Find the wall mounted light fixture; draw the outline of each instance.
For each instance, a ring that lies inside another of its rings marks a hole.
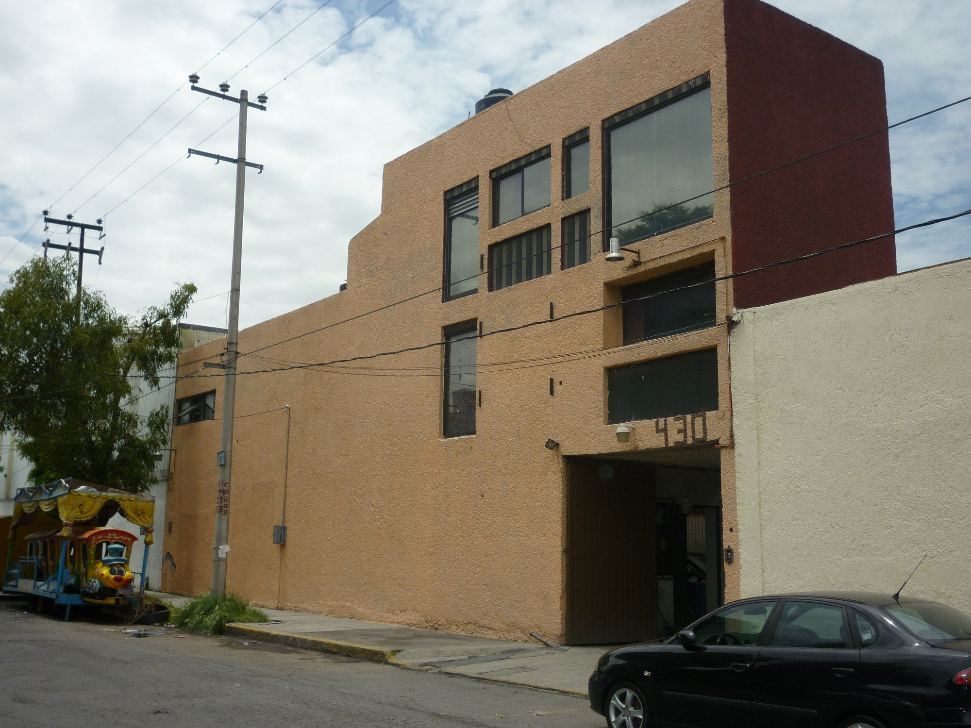
[[[633,253],[637,255],[637,259],[636,263],[640,264],[640,251],[636,249],[621,247],[619,238],[615,237],[611,237],[609,241],[609,250],[604,259],[609,262],[621,262],[625,260],[625,257],[621,251]]]
[[[615,433],[617,441],[622,444],[629,442],[631,433],[635,429],[635,425],[631,424],[619,424]]]

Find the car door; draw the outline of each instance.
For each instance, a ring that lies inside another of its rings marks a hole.
[[[838,604],[812,600],[786,600],[774,625],[752,669],[752,725],[758,728],[822,728],[829,725],[830,717],[858,703],[853,699],[859,683],[860,651],[853,641],[844,607]]]
[[[657,697],[658,717],[663,724],[699,728],[749,728],[751,724],[749,688],[748,684],[749,672],[759,652],[758,639],[779,600],[760,600],[731,605],[713,614],[694,627],[695,644],[671,644],[665,647],[663,659],[651,677]]]

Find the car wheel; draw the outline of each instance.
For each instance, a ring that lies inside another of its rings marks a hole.
[[[872,718],[866,717],[858,716],[838,724],[840,728],[884,728],[882,723]]]
[[[613,687],[607,700],[605,712],[608,728],[645,728],[650,725],[650,721],[646,702],[640,690],[631,683],[621,683]]]

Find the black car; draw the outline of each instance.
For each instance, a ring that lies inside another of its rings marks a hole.
[[[664,642],[631,645],[604,653],[589,681],[591,708],[607,718],[610,728],[662,726],[701,728],[890,728],[971,726],[971,616],[933,601],[871,593],[816,593],[812,594],[757,597],[734,602],[714,612]]]

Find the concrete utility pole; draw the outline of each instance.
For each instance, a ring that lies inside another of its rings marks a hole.
[[[79,265],[77,283],[77,295],[79,306],[82,286],[84,255],[89,254],[97,255],[99,264],[101,266],[104,249],[103,245],[99,250],[85,247],[85,230],[91,230],[99,232],[99,240],[104,237],[101,218],[97,220],[95,225],[75,222],[72,215],[68,214],[66,220],[50,218],[48,209],[43,211],[46,232],[50,224],[68,227],[69,233],[72,228],[77,228],[81,231],[79,245],[76,249],[69,243],[65,245],[52,243],[48,238],[43,245],[45,259],[49,248],[65,250],[68,255],[73,251],[77,251],[79,255]]]
[[[217,455],[219,470],[219,482],[217,487],[216,510],[211,591],[218,598],[225,596],[227,567],[230,493],[238,336],[238,323],[240,288],[245,172],[247,166],[258,168],[261,174],[264,166],[246,162],[247,111],[249,107],[265,111],[266,95],[260,93],[257,104],[248,101],[248,91],[242,90],[238,99],[228,95],[229,83],[220,83],[220,93],[197,87],[199,76],[192,73],[189,77],[192,90],[239,104],[238,154],[236,159],[191,149],[188,156],[197,155],[236,164],[236,193],[230,302],[225,370],[224,401],[222,411],[221,451]]]

